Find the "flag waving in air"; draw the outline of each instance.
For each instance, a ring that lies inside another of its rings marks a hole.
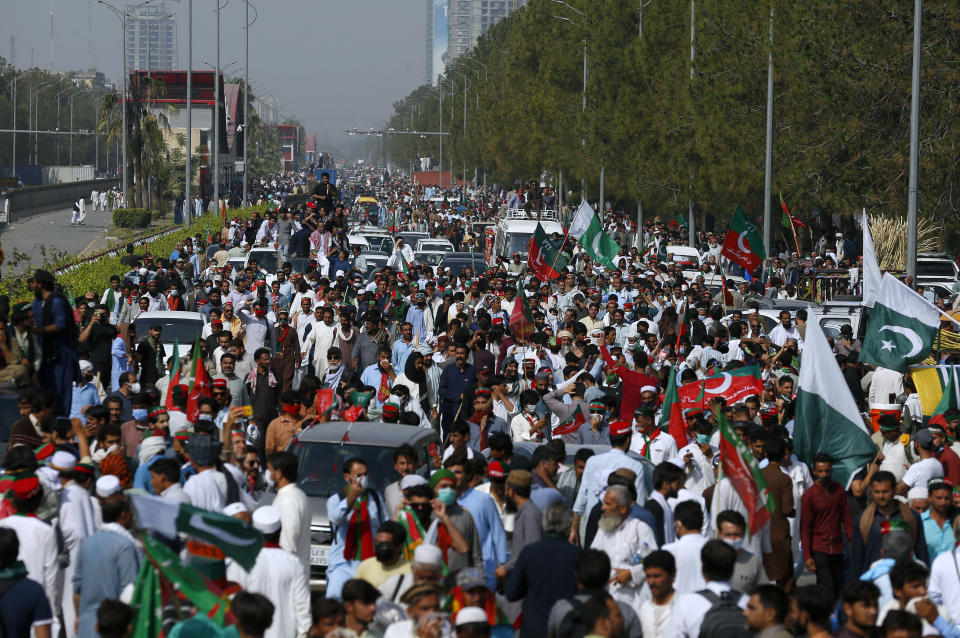
[[[658,425],[661,430],[665,430],[675,439],[678,449],[685,447],[690,441],[686,430],[686,423],[683,415],[680,398],[678,393],[677,374],[676,367],[670,367],[668,374],[668,384],[664,395],[661,416]]]
[[[175,409],[172,390],[179,385],[181,374],[178,347],[178,341],[175,337],[172,354],[173,361],[170,375],[171,379],[168,385],[164,406],[167,410],[171,410]]]
[[[186,412],[188,420],[192,422],[196,422],[199,412],[199,407],[198,402],[202,397],[212,397],[212,389],[211,380],[202,359],[199,336],[194,346],[193,359],[191,366],[193,380],[190,386],[187,399],[187,408]]]
[[[727,420],[722,411],[716,413],[721,435],[719,455],[723,477],[729,479],[748,511],[749,515],[749,526],[751,535],[756,534],[770,519],[770,515],[775,505],[773,497],[767,490],[767,484],[756,459],[746,445]]]
[[[781,219],[781,223],[785,228],[789,229],[793,226],[797,226],[807,228],[807,225],[799,219],[790,214],[784,199],[783,198],[782,193],[779,194],[781,206],[783,211],[783,215]]]
[[[525,292],[522,286],[522,279],[519,279],[517,287],[517,296],[515,300],[509,323],[510,332],[515,340],[528,340],[534,331],[534,324],[532,312],[529,306],[529,302]]]
[[[730,227],[727,232],[721,251],[721,255],[742,266],[750,272],[754,271],[763,261],[766,257],[765,249],[759,229],[751,222],[747,218],[741,208],[737,205]]]
[[[825,452],[834,459],[833,480],[845,486],[849,477],[877,454],[877,447],[872,441],[854,399],[818,322],[810,321],[806,327],[803,357],[797,388],[795,423],[803,425],[794,429],[795,451],[801,460],[811,465],[816,453]]]
[[[760,370],[758,364],[753,364],[724,372],[720,372],[699,380],[690,382],[680,386],[678,393],[683,409],[693,408],[708,409],[708,402],[715,397],[723,397],[729,406],[742,401],[750,396],[763,394],[763,386],[760,376]]]
[[[569,228],[569,234],[575,238],[580,243],[584,250],[592,259],[609,268],[616,268],[613,260],[619,252],[620,248],[616,241],[604,232],[601,219],[587,201],[583,200],[575,214]]]
[[[957,366],[951,366],[945,369],[946,377],[946,382],[943,388],[942,395],[933,412],[929,421],[929,425],[939,425],[943,428],[946,428],[948,415],[951,416],[960,410],[960,397],[958,397],[958,391],[960,391],[960,381],[957,377]]]
[[[940,323],[940,313],[938,309],[888,272],[883,277],[876,301],[869,318],[867,333],[862,345],[860,361],[903,372],[907,371],[908,366],[924,359],[931,352],[933,340]]]
[[[547,236],[540,223],[538,222],[536,229],[530,241],[528,249],[528,265],[537,278],[543,281],[559,278],[566,269],[568,261],[567,257],[561,253]]]
[[[580,405],[577,405],[573,413],[565,420],[558,423],[552,430],[552,434],[556,436],[572,434],[578,431],[581,426],[587,421]]]

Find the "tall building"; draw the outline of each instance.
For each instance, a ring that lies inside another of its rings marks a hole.
[[[179,0],[163,0],[157,5],[145,5],[132,10],[127,19],[126,38],[127,70],[169,70],[178,68],[177,49],[177,26],[176,11]],[[174,16],[167,18],[170,13]]]
[[[425,78],[425,84],[435,84],[437,77],[445,72],[445,66],[448,59],[449,8],[451,0],[426,0],[426,52],[425,61],[426,65]]]
[[[447,55],[452,60],[470,50],[476,43],[479,37],[495,24],[515,10],[526,4],[526,0],[449,0],[448,21],[448,42]]]

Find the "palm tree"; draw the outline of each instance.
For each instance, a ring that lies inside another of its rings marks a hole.
[[[170,129],[168,118],[156,103],[152,103],[151,98],[162,91],[162,84],[155,79],[138,76],[129,88],[126,102],[128,130],[127,135],[127,150],[133,164],[133,174],[137,177],[133,199],[137,207],[149,207],[151,193],[148,185],[151,177],[162,162],[166,151],[163,132]],[[110,93],[103,98],[99,115],[98,129],[107,133],[107,144],[122,140],[122,100],[119,93]],[[173,108],[167,104],[163,104],[161,109]]]

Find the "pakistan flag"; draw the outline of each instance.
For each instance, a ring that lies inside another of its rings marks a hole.
[[[940,320],[940,313],[937,308],[887,272],[883,277],[875,304],[870,313],[867,334],[862,346],[860,361],[906,373],[909,365],[919,362],[929,355]]]

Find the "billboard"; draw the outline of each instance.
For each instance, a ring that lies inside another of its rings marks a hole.
[[[433,0],[433,22],[432,45],[432,83],[436,84],[436,78],[445,72],[445,66],[448,60],[448,38],[449,16],[449,0]]]

